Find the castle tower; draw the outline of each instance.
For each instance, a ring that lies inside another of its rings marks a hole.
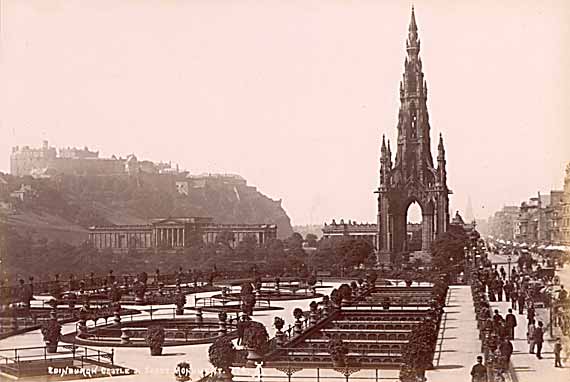
[[[408,208],[413,202],[417,202],[422,210],[422,252],[429,252],[432,242],[438,234],[446,232],[449,224],[449,203],[447,181],[445,149],[441,134],[438,146],[437,166],[435,168],[431,150],[429,115],[427,108],[427,85],[422,68],[422,61],[420,57],[420,42],[413,6],[406,44],[407,55],[404,62],[404,71],[400,87],[400,104],[397,127],[398,134],[395,161],[392,166],[390,142],[386,145],[384,137],[382,142],[380,162],[380,184],[378,190],[378,244],[379,260],[385,263],[389,261],[390,255],[406,251],[407,247],[406,216]]]

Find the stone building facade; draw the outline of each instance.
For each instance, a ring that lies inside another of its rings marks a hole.
[[[497,212],[489,219],[489,234],[495,238],[530,245],[542,245],[542,248],[546,247],[570,250],[570,162],[566,168],[563,190],[552,190],[549,194],[532,197],[527,201],[521,203],[520,207],[508,206]]]
[[[112,156],[111,158],[99,158],[99,151],[91,151],[86,147],[82,149],[69,147],[57,149],[48,145],[48,141],[44,141],[40,148],[32,148],[28,146],[18,147],[13,147],[10,159],[10,171],[12,175],[19,176],[48,177],[59,174],[70,175],[114,175],[143,173],[164,174],[179,174],[178,166],[172,167],[171,163],[154,163],[150,161],[139,161],[135,155],[131,154],[125,158]]]
[[[254,238],[258,245],[262,245],[268,241],[277,238],[277,226],[273,224],[216,224],[211,217],[176,217],[178,218],[154,219],[148,224],[136,225],[93,226],[89,228],[89,241],[96,249],[110,249],[114,251],[144,250],[149,249],[176,250],[190,247],[196,239],[208,244],[216,243],[218,236],[223,233],[229,232],[233,238],[229,243],[233,248],[247,237]]]
[[[350,236],[364,239],[371,243],[375,249],[377,248],[378,232],[377,224],[363,223],[357,223],[350,220],[346,224],[343,218],[338,224],[334,219],[330,224],[325,223],[322,229],[323,234],[323,238],[328,238],[346,236]]]
[[[65,148],[58,150],[49,146],[48,141],[43,141],[41,148],[32,148],[28,146],[18,147],[20,146],[13,147],[10,159],[10,171],[12,175],[19,176],[49,177],[56,174],[89,175],[96,175],[103,174],[108,175],[125,173],[125,160],[113,158],[99,158],[99,152],[90,151],[86,146],[84,149],[70,148]]]
[[[377,224],[365,223],[359,223],[349,220],[347,224],[342,218],[338,224],[334,218],[330,224],[325,223],[322,229],[323,234],[323,238],[330,238],[343,236],[347,236],[365,239],[376,249],[378,245],[378,228]],[[422,242],[422,225],[415,223],[407,223],[407,240],[409,244],[410,250],[420,250]]]
[[[519,214],[519,206],[504,206],[501,210],[497,211],[489,220],[489,231],[491,235],[498,239],[506,241],[514,241],[515,221]]]
[[[567,246],[570,246],[570,164],[569,162],[566,168],[566,172],[564,182],[564,188],[562,197],[557,209],[558,219],[558,225],[560,234],[560,244]]]

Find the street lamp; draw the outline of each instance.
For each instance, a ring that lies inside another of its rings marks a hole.
[[[549,303],[549,319],[550,323],[549,328],[549,332],[551,339],[553,336],[553,324],[554,326],[553,317],[553,306],[554,302],[552,292],[553,294],[553,288],[546,294],[548,295]]]
[[[507,258],[508,266],[508,279],[511,280],[511,258],[510,254]]]

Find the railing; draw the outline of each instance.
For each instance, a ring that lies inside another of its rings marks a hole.
[[[114,350],[107,352],[82,346],[70,345],[65,345],[60,346],[71,351],[71,353],[47,353],[47,347],[30,347],[7,349],[0,349],[0,367],[12,375],[19,376],[22,374],[21,372],[24,367],[29,367],[31,362],[36,361],[47,364],[56,360],[76,360],[80,361],[82,367],[85,363],[106,363],[114,366]],[[2,353],[9,354],[11,355],[2,355]]]
[[[427,305],[399,305],[390,304],[389,309],[385,310],[382,306],[370,304],[362,304],[358,303],[353,305],[342,306],[342,311],[383,311],[388,312],[398,310],[402,311],[404,310],[427,311],[430,307]]]
[[[142,315],[141,313],[130,313],[125,315],[121,315],[121,322],[133,322],[143,320],[152,320],[171,319],[182,316],[176,314],[176,308],[167,308],[165,307],[155,308],[151,305],[149,305],[148,312],[149,316]],[[97,327],[97,322],[103,319],[105,320],[105,326],[112,318],[112,314],[110,315],[98,317],[95,319],[90,318],[86,322],[86,326],[93,328]],[[166,312],[156,313],[156,311],[168,311]],[[146,311],[145,309],[141,309],[142,313]],[[89,326],[90,321],[93,325]]]
[[[52,289],[57,285],[58,289],[63,293],[71,291],[79,291],[81,281],[83,281],[83,291],[97,291],[105,287],[109,288],[115,281],[121,288],[131,288],[138,274],[125,273],[127,274],[114,275],[96,276],[92,277],[88,274],[77,274],[74,279],[63,280],[65,279],[26,282],[25,287],[31,288],[35,295],[42,294],[49,294]],[[188,286],[192,284],[202,285],[206,284],[208,274],[204,272],[192,273],[183,271],[182,273],[177,272],[165,274],[148,274],[147,283],[147,287],[157,286],[162,283],[164,285],[175,285],[177,281]],[[4,286],[0,286],[0,301],[5,304],[20,300],[21,288],[19,285]],[[232,280],[238,278],[243,277],[243,272],[217,272],[215,280]],[[292,286],[292,282],[300,285],[304,280],[297,277],[286,277],[281,280],[281,285],[286,286]],[[274,286],[274,280],[269,281],[266,277],[263,285],[270,286]],[[322,286],[322,280],[318,279],[317,284]],[[251,276],[246,279],[251,281]]]
[[[153,306],[149,306],[148,312],[148,316],[138,313],[134,314],[132,313],[124,315],[121,315],[121,323],[134,322],[140,321],[172,319],[177,318],[185,318],[191,315],[198,316],[200,315],[196,313],[189,313],[187,312],[183,315],[176,314],[176,308],[167,308],[163,307],[157,308],[153,308]],[[108,315],[107,317],[100,317],[96,319],[88,319],[85,324],[88,329],[92,328],[96,328],[104,325],[108,325],[108,321],[114,319]],[[209,324],[213,325],[214,321],[204,321],[203,324]],[[101,320],[105,320],[105,324],[96,324]],[[196,323],[193,322],[186,322],[183,324],[187,324],[191,325]],[[158,313],[155,311],[167,311]],[[233,325],[228,322],[228,326]],[[78,326],[79,322],[75,325]]]
[[[241,305],[241,300],[237,299],[233,299],[225,297],[195,297],[195,308],[214,308],[219,307],[234,306],[239,308]],[[258,298],[256,300],[255,307],[260,308],[267,308],[271,307],[271,300],[267,298]]]
[[[24,310],[20,311],[16,311],[15,314],[0,317],[0,334],[2,334],[13,331],[18,331],[36,327],[50,320],[49,312],[45,312],[45,315],[41,315],[35,312],[27,312]],[[58,321],[67,321],[77,319],[77,312],[71,312],[67,311],[59,312],[58,310]]]
[[[105,292],[115,281],[120,288],[130,290],[132,287],[137,275],[133,274],[123,274],[121,275],[91,277],[87,275],[70,280],[59,280],[28,282],[24,286],[32,290],[34,295],[48,294],[54,289],[59,289],[60,293],[71,292],[80,290],[80,282],[83,281],[83,291],[88,292]],[[204,276],[198,279],[187,273],[172,273],[161,275],[148,275],[147,286],[151,288],[156,287],[160,284],[167,285],[174,285],[179,281],[187,286],[193,285],[202,286],[207,283]],[[0,301],[4,304],[21,301],[21,294],[22,288],[16,285],[0,287]]]
[[[200,334],[199,338],[218,336],[220,332],[218,323],[213,323],[207,324],[186,324],[182,327],[170,328],[164,328],[166,342],[179,340],[187,341],[196,334]],[[86,333],[85,339],[101,341],[113,341],[120,342],[122,330],[127,331],[130,341],[135,341],[144,342],[148,328],[144,327],[119,327],[115,328],[93,328]],[[235,325],[227,324],[227,330],[231,330],[235,329]]]
[[[285,357],[289,360],[293,357],[305,356],[316,357],[326,357],[330,358],[330,354],[327,349],[316,349],[313,347],[302,347],[304,348],[296,347],[278,347],[277,349],[285,353],[280,357]],[[348,361],[350,364],[350,359],[356,359],[370,357],[388,357],[386,358],[395,357],[402,357],[402,350],[393,351],[392,349],[379,349],[376,351],[357,350],[351,349],[347,355]]]
[[[33,329],[50,320],[51,318],[48,311],[43,312],[41,315],[36,312],[22,310],[13,315],[0,317],[0,335],[11,332],[24,331],[28,329]],[[114,314],[114,310],[111,308],[97,308],[90,313],[90,317],[88,321],[92,321],[94,324],[102,318],[106,323]],[[57,310],[57,318],[58,322],[63,323],[73,321],[79,319],[79,309],[65,309],[63,310]],[[26,315],[19,315],[17,313],[21,313],[28,314]],[[134,313],[130,313],[131,320]]]

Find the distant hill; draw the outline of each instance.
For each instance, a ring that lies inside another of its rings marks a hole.
[[[293,231],[289,218],[281,205],[281,201],[273,200],[259,192],[255,187],[248,186],[245,181],[232,183],[217,179],[213,181],[203,181],[190,180],[179,175],[141,174],[136,175],[90,176],[59,175],[51,178],[38,179],[27,177],[2,176],[8,183],[4,195],[0,195],[0,200],[7,200],[7,194],[20,188],[22,184],[31,185],[31,190],[23,196],[23,201],[12,199],[13,210],[2,219],[10,228],[23,235],[51,240],[58,240],[72,244],[79,244],[87,239],[87,227],[94,225],[125,224],[142,224],[153,218],[175,216],[212,216],[217,223],[270,223],[277,224],[279,238],[289,237]]]

